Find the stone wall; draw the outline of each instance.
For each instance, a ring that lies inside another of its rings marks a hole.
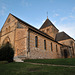
[[[1,45],[2,45],[4,41],[8,36],[10,40],[9,42],[12,44],[13,48],[14,46],[14,42],[15,42],[14,38],[16,25],[17,24],[17,20],[11,15],[9,15],[3,26],[1,30],[1,43],[0,41]]]
[[[47,28],[39,29],[42,31],[55,39],[56,35],[58,32],[58,31],[55,27],[51,25],[52,26],[45,27]]]
[[[58,41],[59,43],[70,46],[71,48],[72,55],[75,55],[75,44],[73,39],[65,39],[67,40]]]
[[[27,36],[28,31],[27,30],[29,29],[24,29],[26,28],[22,29],[24,28],[18,28],[16,29],[15,42],[15,51],[16,49],[15,56],[19,55],[17,56],[27,56],[27,40],[28,34]]]
[[[53,41],[46,38],[45,37],[38,34],[32,31],[30,31],[30,47],[29,58],[34,59],[50,59],[57,58],[61,58],[60,47],[60,45],[55,42],[53,42]],[[38,48],[35,47],[35,36],[38,36]],[[46,51],[44,48],[44,40],[46,40]],[[51,41],[53,46],[52,49],[53,47],[53,51],[51,51]],[[56,44],[57,46],[58,52],[56,52]]]

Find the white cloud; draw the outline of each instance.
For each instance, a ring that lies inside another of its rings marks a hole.
[[[75,19],[75,16],[71,16],[73,15],[69,16],[70,18]]]
[[[54,14],[53,17],[55,17],[59,16],[59,14]]]
[[[31,6],[31,3],[27,2],[27,0],[21,0],[21,5],[23,6],[27,6],[25,7]]]
[[[75,11],[75,7],[73,7],[72,10],[73,13]]]
[[[56,21],[53,21],[54,26],[56,23]]]
[[[45,21],[44,19],[42,22],[42,25]]]
[[[75,23],[72,24],[68,23],[66,24],[62,24],[58,26],[60,27],[58,27],[60,32],[63,31],[67,33],[69,35],[75,39],[75,25],[74,27]]]
[[[5,5],[6,4],[3,4],[0,11],[0,15],[4,16],[7,9]]]
[[[67,17],[63,17],[59,20],[63,21],[67,19]]]

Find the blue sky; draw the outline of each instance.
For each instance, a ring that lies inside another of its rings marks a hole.
[[[16,16],[28,23],[32,25],[37,28],[41,27],[41,26],[43,23],[47,18],[47,11],[48,13],[48,17],[59,30],[60,32],[63,31],[64,31],[68,34],[75,39],[75,0],[0,0],[0,29],[1,29],[6,19],[9,14],[10,13],[11,13]]]

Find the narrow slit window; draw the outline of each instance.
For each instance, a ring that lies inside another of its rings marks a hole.
[[[6,34],[8,32],[8,28],[6,28]]]
[[[39,37],[35,36],[35,47],[38,47],[38,38]]]
[[[58,52],[58,49],[56,44],[56,52]]]
[[[52,44],[51,42],[51,51],[53,51]]]
[[[46,40],[44,40],[44,48],[46,51]]]

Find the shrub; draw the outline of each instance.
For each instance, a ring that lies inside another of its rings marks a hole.
[[[9,62],[7,61],[0,61],[0,64],[7,64]]]
[[[4,44],[6,45],[1,46],[0,51],[0,61],[4,61],[13,62],[14,52],[14,51],[10,44],[8,43]]]

